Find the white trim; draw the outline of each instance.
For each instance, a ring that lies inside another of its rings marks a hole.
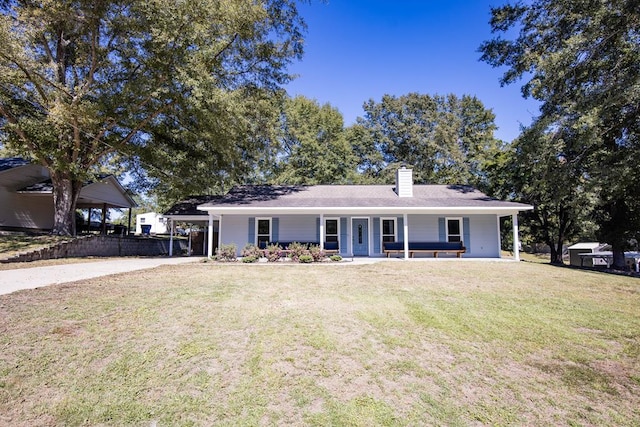
[[[173,219],[177,221],[192,222],[198,221],[207,223],[209,219],[209,215],[215,218],[219,216],[209,212],[202,215],[162,215],[161,218]]]
[[[354,240],[353,231],[353,219],[363,219],[367,221],[367,256],[372,256],[372,235],[371,218],[367,216],[354,216],[350,218],[350,226],[349,228],[351,236],[350,242],[351,248],[351,257],[355,256],[353,248],[354,247],[353,238]]]
[[[408,218],[408,214],[404,213],[406,214],[403,214],[403,223],[404,253],[404,257],[405,259],[409,259],[409,231]]]
[[[169,257],[172,257],[173,255],[173,242],[174,226],[174,222],[173,218],[170,218],[170,226],[169,230],[170,234],[169,251]]]
[[[255,224],[254,237],[255,245],[258,246],[259,244],[258,238],[259,234],[259,221],[262,220],[268,220],[269,224],[269,235],[267,243],[272,242],[272,233],[273,229],[272,222],[272,217],[256,217],[255,220]]]
[[[198,210],[214,212],[214,215],[225,214],[256,215],[260,215],[307,214],[312,214],[317,215],[321,212],[334,216],[359,216],[370,215],[374,216],[387,215],[400,215],[404,213],[411,214],[435,214],[444,215],[451,214],[462,215],[485,214],[499,214],[506,216],[523,211],[532,210],[534,206],[526,206],[521,208],[507,207],[248,207],[250,206],[242,207],[199,206]]]
[[[502,241],[501,234],[501,218],[498,214],[496,217],[497,227],[496,229],[497,231],[498,251],[497,253],[500,258],[502,257],[502,250],[501,243],[502,245],[501,239]]]
[[[520,261],[519,246],[518,225],[518,218],[517,214],[513,214],[512,216],[513,228],[513,244],[514,260],[516,261]]]
[[[324,215],[320,212],[319,219],[319,244],[320,250],[324,250],[325,230],[325,222]]]
[[[209,214],[208,232],[207,241],[207,257],[212,259],[213,255],[213,240],[214,230],[213,221],[214,223],[213,215]]]
[[[449,231],[449,221],[451,220],[455,220],[459,221],[459,231],[460,243],[461,241],[464,245],[464,239],[463,218],[461,217],[445,217],[445,234],[446,242],[449,242],[449,237],[451,234]],[[459,234],[453,234],[457,236]]]
[[[222,245],[223,240],[222,239],[222,232],[223,230],[222,225],[223,217],[224,216],[220,215],[218,217],[218,242],[217,246],[219,249]]]

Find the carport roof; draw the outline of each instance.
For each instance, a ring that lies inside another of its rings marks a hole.
[[[194,195],[196,196],[191,196],[175,204],[162,215],[169,217],[182,216],[201,216],[206,217],[209,213],[198,209],[198,206],[210,202],[212,202],[223,197],[224,196],[206,195]]]
[[[0,186],[7,188],[11,191],[27,195],[52,195],[53,187],[48,170],[43,166],[26,159],[18,157],[0,158]],[[110,207],[129,208],[138,206],[135,201],[128,192],[113,175],[100,175],[96,181],[85,183],[81,191],[77,202],[79,208],[88,207],[100,207],[106,204]]]

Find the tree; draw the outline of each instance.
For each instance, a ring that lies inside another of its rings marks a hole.
[[[201,144],[213,156],[220,152],[218,165],[232,171],[229,159],[239,161],[262,151],[263,146],[239,137],[233,123],[252,102],[259,102],[290,79],[285,67],[291,60],[301,56],[303,23],[297,12],[294,0],[197,0],[181,2],[162,0],[148,2],[121,0],[46,0],[39,2],[24,0],[3,0],[0,4],[0,127],[3,142],[10,150],[34,159],[49,169],[54,187],[55,218],[53,233],[73,235],[75,205],[82,183],[109,153],[140,157],[139,161],[157,158],[149,153],[159,148],[170,158],[169,150],[177,148],[177,156],[185,156],[184,144]],[[171,162],[165,161],[158,166],[165,174],[171,174]],[[177,139],[190,132],[197,134],[185,141]],[[176,164],[184,171],[183,161]],[[201,133],[206,128],[212,133]]]
[[[174,116],[171,120],[152,126],[154,138],[153,150],[139,149],[137,158],[144,164],[131,167],[143,183],[150,182],[161,207],[167,208],[186,195],[203,194],[223,194],[238,183],[264,182],[265,172],[273,165],[277,151],[277,133],[282,97],[282,93],[250,88],[227,93],[223,101],[216,105],[210,99],[208,109],[189,108]]]
[[[492,9],[491,27],[500,35],[481,44],[482,60],[494,66],[506,66],[507,70],[500,81],[507,85],[524,78],[523,96],[532,96],[542,102],[541,119],[571,125],[581,123],[593,137],[584,140],[576,150],[584,158],[588,158],[590,187],[598,192],[599,201],[595,215],[602,235],[613,245],[615,267],[624,267],[624,250],[628,243],[628,238],[637,229],[640,208],[634,201],[639,197],[637,185],[624,176],[630,171],[629,166],[638,160],[638,136],[640,128],[640,10],[636,0],[583,1],[559,0],[534,0],[528,4],[516,3]],[[512,41],[501,36],[511,35],[515,29],[517,35]]]
[[[352,182],[356,171],[355,158],[346,139],[342,114],[329,104],[320,105],[317,101],[300,96],[294,98],[286,100],[281,122],[282,130],[279,158],[271,179],[275,183],[298,184],[314,185],[319,184],[335,184]]]
[[[543,120],[537,120],[516,139],[507,150],[503,151],[488,171],[491,184],[488,193],[499,198],[515,200],[533,205],[535,210],[522,213],[521,227],[524,236],[523,241],[530,239],[534,243],[544,243],[550,247],[550,263],[555,264],[563,264],[563,247],[566,241],[581,236],[593,237],[594,227],[590,218],[595,204],[595,197],[590,185],[587,173],[587,159],[580,155],[575,150],[583,140],[592,137],[587,133],[581,132],[582,126],[559,126],[555,123],[549,123]]]
[[[387,171],[404,162],[414,167],[415,182],[438,184],[468,184],[482,187],[485,183],[484,170],[487,161],[493,158],[501,145],[492,135],[495,129],[494,116],[477,98],[466,95],[459,99],[456,95],[434,96],[411,93],[400,97],[385,95],[379,103],[371,100],[364,104],[365,116],[357,119],[351,135],[363,135],[361,139],[355,138],[354,150],[360,161],[359,165],[360,171],[374,181],[387,180],[392,175]]]

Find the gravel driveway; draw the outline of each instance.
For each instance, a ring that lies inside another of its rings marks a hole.
[[[23,289],[34,289],[40,287],[92,278],[126,272],[152,268],[162,265],[187,263],[200,261],[200,257],[175,257],[171,258],[119,258],[111,260],[103,260],[99,261],[28,268],[22,268],[0,271],[0,295],[6,294]]]

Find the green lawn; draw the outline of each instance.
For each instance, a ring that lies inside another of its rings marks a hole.
[[[640,426],[640,279],[527,263],[446,262],[383,262],[371,265],[225,265],[206,263],[164,268],[0,296],[0,425],[316,425],[623,425]]]
[[[23,252],[39,249],[65,241],[73,239],[69,237],[54,236],[52,235],[26,235],[19,233],[4,233],[0,235],[0,259],[5,259]]]

